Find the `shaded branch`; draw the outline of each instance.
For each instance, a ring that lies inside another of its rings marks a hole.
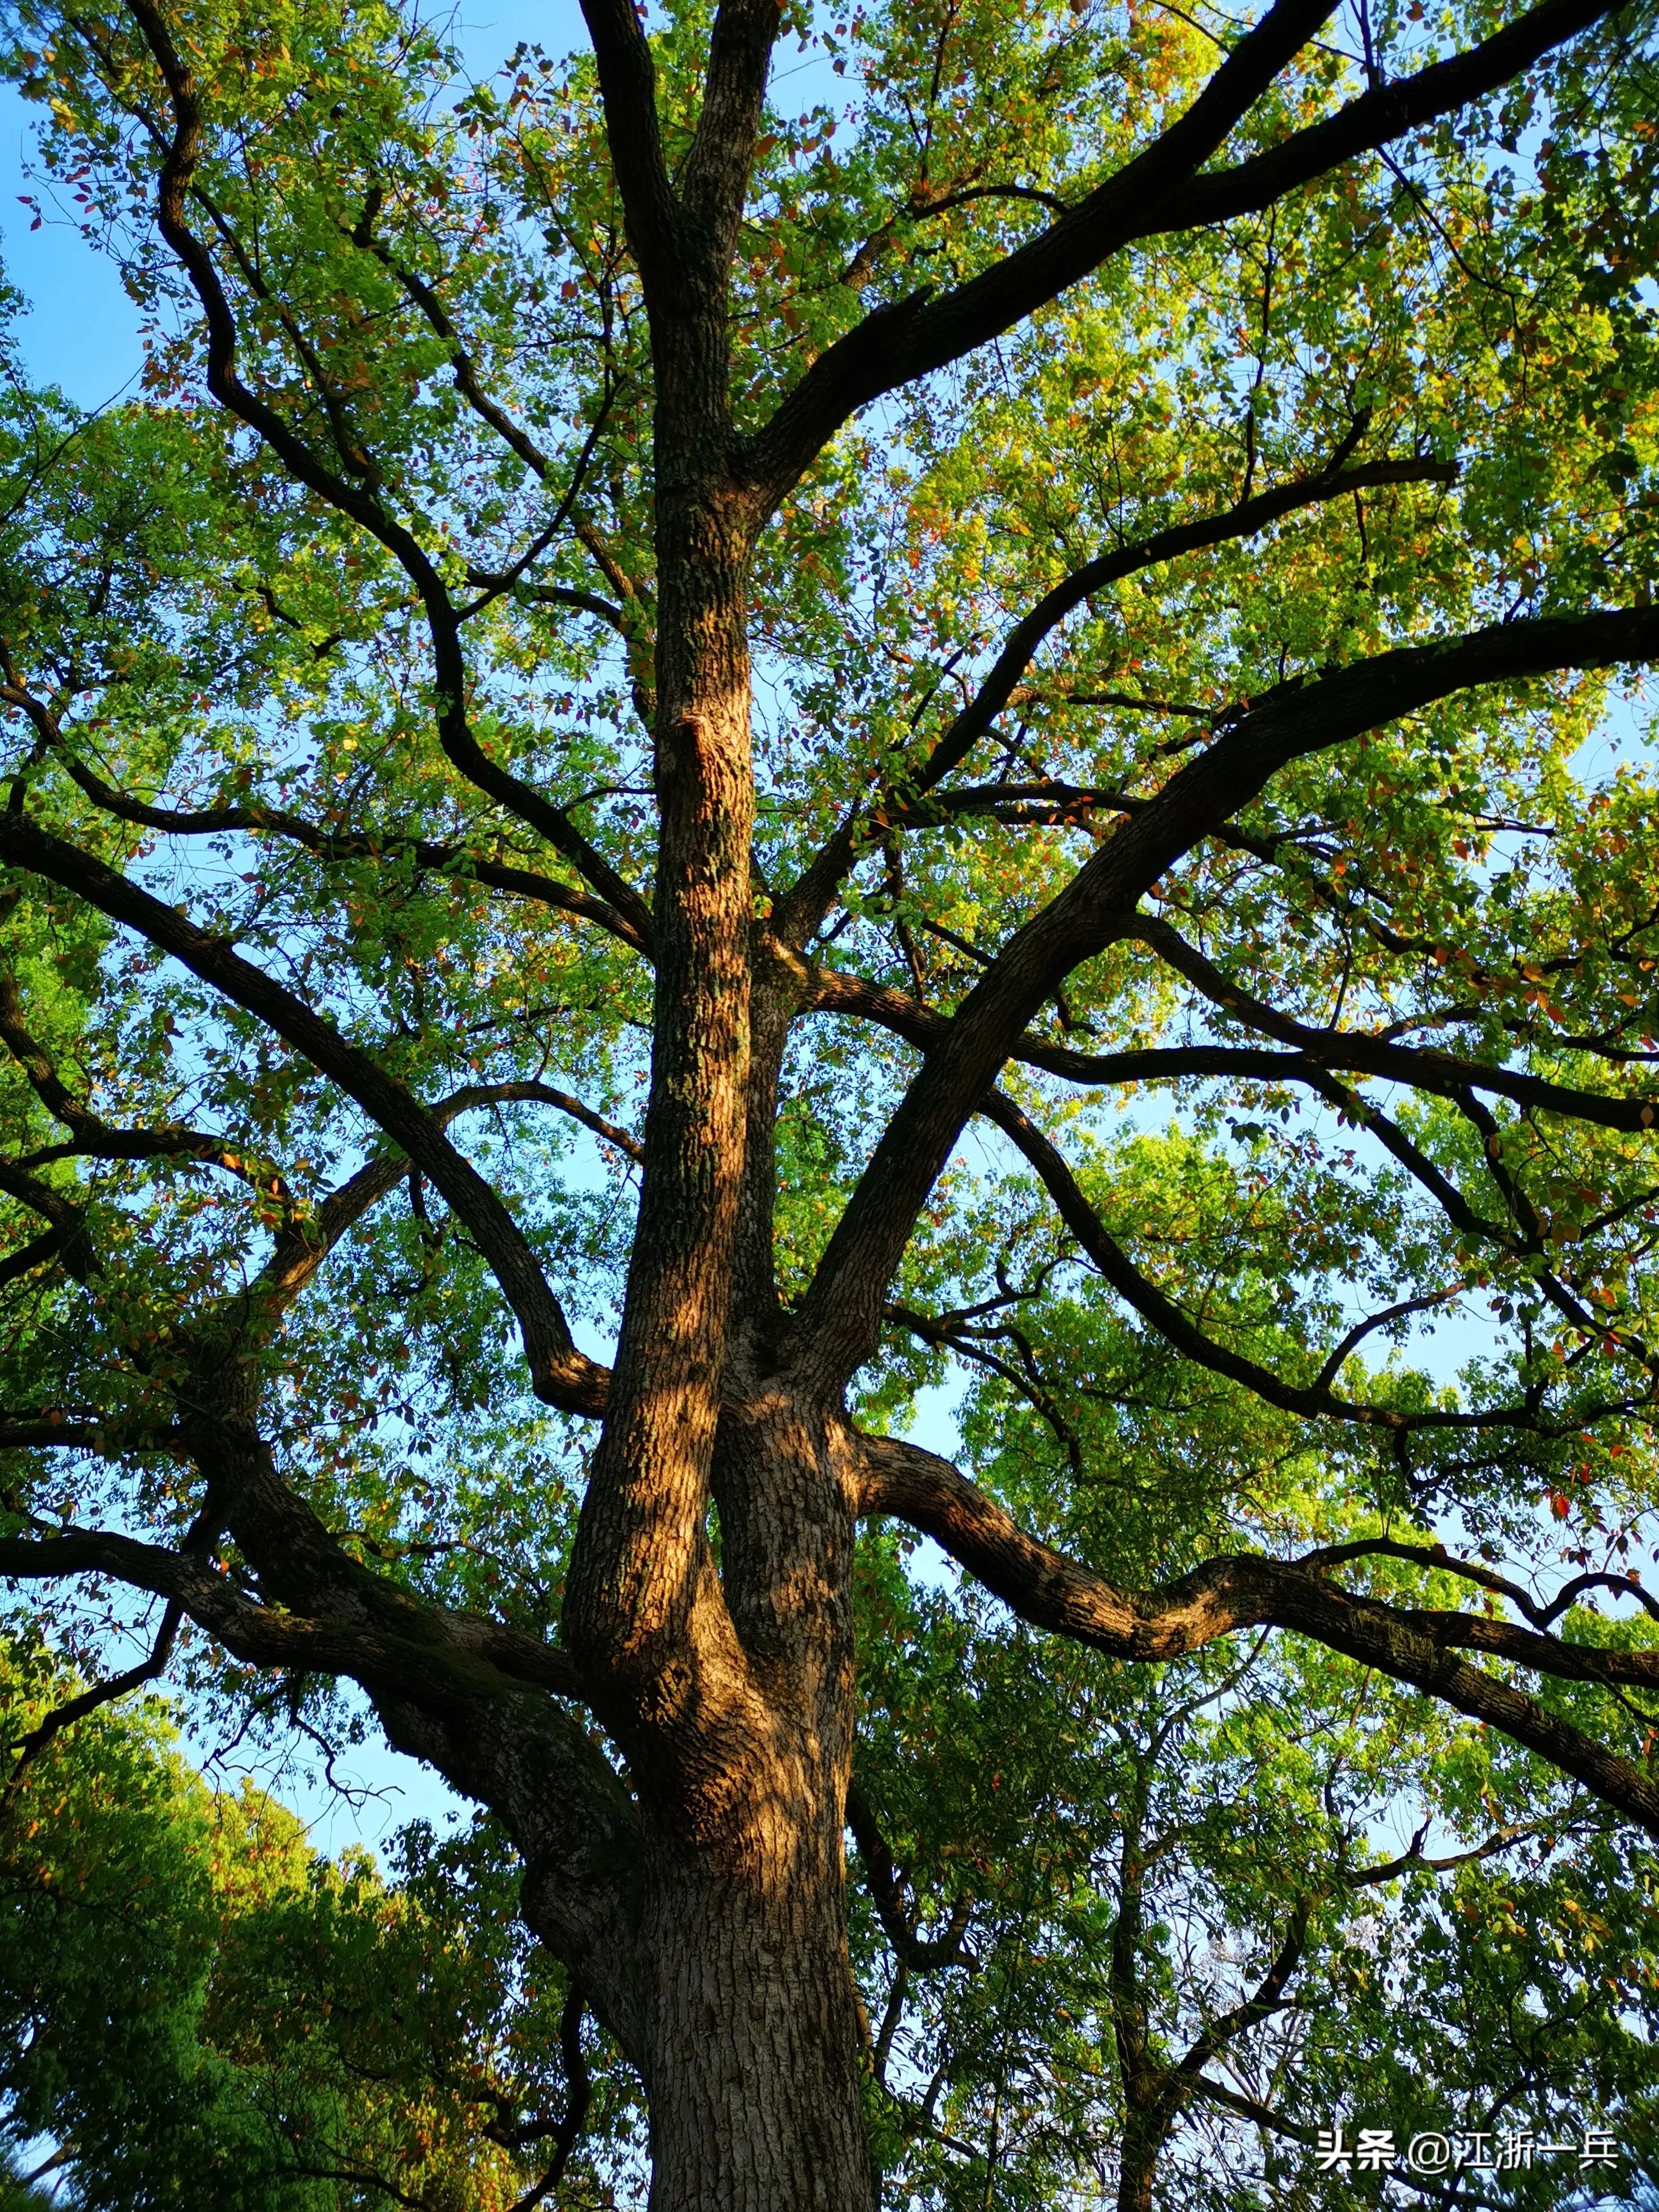
[[[1200,2073],[1188,2084],[1188,2094],[1199,2095],[1266,2129],[1313,2149],[1318,2142],[1317,2132],[1285,2118],[1258,2100],[1214,2081]]]
[[[972,701],[951,720],[917,770],[847,817],[777,908],[777,927],[787,940],[802,945],[821,924],[836,889],[856,856],[860,830],[902,807],[908,821],[921,818],[920,802],[964,760],[1011,702],[1042,642],[1079,606],[1115,582],[1188,554],[1253,535],[1297,511],[1371,486],[1425,481],[1449,484],[1457,480],[1457,465],[1421,458],[1380,461],[1350,469],[1342,466],[1369,419],[1362,416],[1349,438],[1322,470],[1238,502],[1228,509],[1156,532],[1089,562],[1052,587],[1014,627]]]
[[[1376,656],[1317,680],[1283,687],[1172,774],[1160,793],[1109,836],[1067,885],[1013,936],[961,1006],[890,1119],[831,1237],[805,1301],[792,1367],[803,1387],[833,1395],[872,1352],[878,1339],[880,1304],[927,1194],[963,1127],[1035,1013],[1073,967],[1146,926],[1135,907],[1174,863],[1257,794],[1279,768],[1358,737],[1462,690],[1563,671],[1659,658],[1659,611],[1640,608],[1576,617],[1536,617]]]
[[[1608,0],[1547,0],[1464,53],[1357,98],[1325,122],[1293,135],[1274,149],[1208,176],[1198,173],[1331,12],[1317,0],[1293,7],[1279,0],[1236,46],[1191,107],[1152,143],[1054,223],[982,272],[936,299],[922,291],[872,313],[814,362],[746,448],[744,460],[763,507],[770,510],[848,417],[882,394],[940,368],[1006,332],[1136,240],[1260,211],[1286,193],[1505,84],[1541,58],[1613,12]]]
[[[432,1115],[365,1052],[348,1042],[333,1024],[231,948],[97,860],[41,829],[24,815],[8,811],[0,817],[0,858],[58,884],[179,961],[192,974],[264,1023],[354,1099],[434,1183],[478,1243],[520,1324],[534,1388],[547,1401],[588,1413],[604,1410],[606,1372],[576,1348],[563,1313],[527,1241],[498,1194],[447,1141]]]
[[[1121,1592],[1085,1565],[1030,1536],[997,1504],[938,1455],[895,1438],[859,1438],[865,1474],[861,1512],[890,1516],[928,1535],[1026,1622],[1125,1660],[1175,1658],[1239,1629],[1266,1626],[1293,1630],[1369,1668],[1437,1698],[1536,1753],[1654,1835],[1659,1836],[1659,1789],[1640,1769],[1503,1680],[1452,1656],[1453,1644],[1485,1649],[1539,1671],[1601,1683],[1632,1679],[1630,1662],[1659,1662],[1659,1653],[1615,1653],[1565,1644],[1462,1614],[1408,1612],[1339,1590],[1305,1562],[1280,1563],[1252,1554],[1219,1557],[1150,1592]]]
[[[108,1577],[162,1598],[187,1614],[234,1656],[250,1663],[295,1672],[349,1675],[370,1689],[420,1697],[441,1710],[461,1711],[469,1698],[507,1693],[514,1684],[526,1684],[564,1698],[585,1698],[583,1680],[568,1656],[527,1633],[482,1616],[430,1607],[385,1585],[387,1606],[399,1607],[408,1625],[401,1634],[380,1620],[312,1618],[250,1599],[204,1556],[152,1545],[110,1531],[74,1529],[38,1538],[0,1538],[0,1579],[36,1581],[85,1574]],[[360,1588],[378,1579],[362,1569],[355,1580]]]
[[[957,1899],[944,1936],[922,1939],[904,1905],[903,1881],[872,1805],[855,1783],[850,1783],[847,1795],[846,1818],[862,1860],[867,1889],[893,1954],[905,1969],[927,1971],[973,1960],[964,1943],[971,1909],[966,1899]]]
[[[93,1685],[53,1708],[37,1726],[7,1747],[19,1754],[0,1797],[0,1818],[13,1808],[29,1770],[58,1734],[101,1707],[161,1676],[170,1658],[183,1617],[183,1607],[174,1600],[167,1604],[161,1626],[148,1656],[119,1675]]]

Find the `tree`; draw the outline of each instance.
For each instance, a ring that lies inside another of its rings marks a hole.
[[[77,1727],[49,1730],[50,1717],[76,1689],[36,1650],[4,1655],[5,1717],[32,1751],[7,1798],[0,1835],[0,2124],[15,2144],[51,2137],[58,2154],[41,2164],[89,2212],[156,2204],[292,2212],[398,2203],[473,2212],[534,2204],[560,2185],[570,2206],[606,2203],[592,2158],[625,2149],[630,2114],[586,2064],[582,2013],[544,1952],[539,1967],[512,1911],[510,1859],[488,1826],[442,1843],[418,1826],[394,1841],[403,1880],[388,1886],[361,1850],[333,1865],[311,1851],[298,1818],[264,1791],[214,1792],[178,1758],[163,1709],[94,1710]]]
[[[1650,1494],[1654,872],[1646,772],[1595,752],[1613,674],[1653,660],[1655,91],[1650,18],[1589,0],[1371,14],[1277,0],[1252,21],[1078,4],[805,11],[584,0],[588,52],[564,64],[530,48],[459,99],[441,40],[384,4],[49,9],[14,8],[15,70],[47,112],[45,179],[119,262],[152,330],[144,393],[93,421],[17,388],[7,404],[3,701],[10,736],[4,1080],[9,1574],[27,1585],[148,1594],[161,1608],[132,1685],[183,1657],[232,1697],[360,1685],[388,1735],[500,1818],[523,1864],[522,1910],[644,2082],[658,2212],[872,2203],[866,2046],[848,1962],[842,1820],[860,1703],[853,1596],[861,1521],[927,1534],[1031,1627],[1133,1664],[1173,1662],[1249,1629],[1289,1632],[1462,1714],[1651,1834],[1651,1613],[1630,1557]],[[978,1373],[962,1469],[892,1431],[948,1358]],[[1431,1327],[1489,1302],[1490,1337],[1437,1358]]]

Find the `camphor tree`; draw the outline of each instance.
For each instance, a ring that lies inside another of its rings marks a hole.
[[[185,1665],[214,1696],[303,1713],[333,1680],[359,1685],[390,1738],[499,1816],[523,1863],[522,1911],[644,2085],[659,2212],[871,2205],[872,2058],[849,1966],[843,1823],[859,1711],[858,1577],[925,1534],[1033,1629],[1139,1666],[1279,1631],[1455,1711],[1612,1815],[1656,1834],[1653,1607],[1630,1557],[1651,1496],[1659,854],[1637,720],[1601,736],[1612,686],[1658,656],[1653,301],[1659,100],[1649,18],[1593,0],[1380,11],[1279,0],[1257,15],[1006,1],[806,12],[586,0],[581,56],[529,50],[469,90],[434,31],[379,3],[27,4],[11,11],[12,64],[45,110],[43,185],[118,262],[151,329],[143,392],[94,421],[15,383],[3,415],[4,976],[5,1571],[78,1634],[125,1590],[157,1601],[148,1656],[108,1688]],[[973,1374],[962,1469],[891,1432],[951,1360]],[[891,1901],[879,1798],[865,1802],[860,1862]]]
[[[870,2002],[879,2147],[891,2203],[1002,2205],[1169,2204],[1202,2212],[1376,2201],[1385,2177],[1352,2163],[1359,2129],[1384,2129],[1431,2169],[1396,2175],[1386,2203],[1444,2193],[1453,2139],[1482,2167],[1456,2175],[1456,2202],[1551,2209],[1578,2191],[1627,2203],[1654,2169],[1656,1904],[1644,1838],[1500,1737],[1303,1640],[1256,1635],[1157,1668],[1121,1668],[1073,1644],[1034,1651],[1035,1634],[978,1593],[908,1592],[892,1571],[870,1601],[884,1632],[869,1661],[849,1815],[865,1879],[854,1891],[853,1948]],[[1524,2129],[1572,2151],[1499,2165],[1505,2135]],[[1319,2132],[1340,2118],[1349,2160],[1320,2166]],[[1398,1850],[1377,1850],[1376,1829],[1409,1802]],[[1577,2158],[1601,2137],[1594,2167]]]

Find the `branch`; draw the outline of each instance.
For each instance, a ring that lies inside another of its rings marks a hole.
[[[94,1684],[52,1709],[37,1726],[7,1747],[17,1751],[18,1758],[0,1796],[0,1817],[14,1807],[28,1771],[58,1734],[104,1705],[161,1676],[173,1650],[184,1608],[175,1600],[167,1604],[161,1626],[148,1657],[118,1676]]]
[[[744,462],[767,508],[782,498],[840,426],[866,404],[995,339],[1137,240],[1261,210],[1289,191],[1502,86],[1536,61],[1614,11],[1610,0],[1547,0],[1464,54],[1355,100],[1323,124],[1294,135],[1275,149],[1208,177],[1197,173],[1331,12],[1317,0],[1294,6],[1279,0],[1232,51],[1190,109],[1123,167],[1035,239],[936,301],[923,292],[876,311],[818,357],[747,447]]]
[[[1438,1571],[1448,1571],[1513,1603],[1537,1629],[1547,1629],[1589,1590],[1603,1590],[1638,1599],[1650,1617],[1659,1621],[1659,1600],[1631,1575],[1595,1570],[1570,1579],[1549,1602],[1542,1604],[1519,1585],[1490,1568],[1452,1555],[1442,1545],[1418,1546],[1388,1538],[1369,1538],[1324,1548],[1306,1556],[1303,1565],[1322,1569],[1365,1557],[1386,1557]]]
[[[439,739],[447,758],[468,781],[546,838],[641,934],[649,934],[649,913],[638,893],[608,865],[559,808],[488,757],[474,738],[466,714],[467,673],[457,613],[439,572],[410,530],[386,510],[370,488],[327,467],[277,412],[242,380],[236,366],[238,336],[234,317],[209,250],[190,228],[184,212],[203,147],[203,118],[198,87],[151,0],[126,0],[167,88],[176,128],[158,179],[158,224],[165,242],[183,266],[204,311],[207,337],[206,381],[213,398],[264,439],[293,476],[383,544],[408,574],[422,601],[434,652]],[[625,10],[628,0],[607,0],[607,5]]]
[[[177,1126],[158,1130],[118,1129],[93,1113],[66,1088],[49,1055],[27,1029],[14,974],[0,962],[0,1038],[47,1111],[71,1133],[71,1141],[39,1148],[16,1164],[20,1170],[67,1158],[93,1158],[113,1161],[181,1157],[224,1169],[251,1187],[276,1195],[287,1208],[292,1195],[270,1162],[247,1159],[222,1136]]]
[[[18,1279],[59,1257],[70,1232],[55,1225],[0,1261],[0,1285]]]
[[[307,1218],[294,1219],[278,1237],[253,1287],[253,1294],[274,1316],[308,1283],[344,1233],[407,1177],[410,1161],[406,1154],[396,1152],[371,1160],[318,1205]],[[441,1129],[465,1112],[494,1104],[528,1102],[550,1103],[572,1116],[637,1162],[643,1149],[631,1135],[568,1095],[544,1084],[528,1081],[464,1087],[427,1110]]]
[[[40,1417],[0,1417],[0,1449],[67,1449],[101,1453],[118,1448],[116,1435],[111,1433],[115,1425],[55,1419],[49,1414]],[[143,1435],[158,1443],[171,1432],[167,1425],[158,1429],[146,1429]]]
[[[0,1160],[0,1190],[50,1224],[49,1237],[34,1238],[6,1263],[9,1276],[24,1273],[48,1257],[56,1257],[78,1282],[88,1282],[98,1265],[82,1209],[52,1187],[13,1163]]]
[[[434,1185],[479,1245],[520,1324],[535,1389],[548,1402],[590,1414],[604,1410],[606,1372],[576,1348],[562,1309],[547,1285],[532,1250],[498,1194],[447,1141],[433,1116],[366,1053],[348,1042],[330,1021],[234,951],[104,864],[35,825],[27,816],[9,811],[0,817],[0,859],[58,884],[179,960],[192,974],[258,1019],[329,1077],[399,1145]]]
[[[295,1672],[349,1675],[371,1690],[422,1698],[440,1711],[460,1712],[478,1696],[510,1694],[517,1684],[528,1684],[564,1698],[585,1698],[583,1680],[568,1656],[531,1635],[483,1616],[434,1608],[386,1585],[383,1616],[376,1620],[313,1618],[251,1600],[204,1556],[152,1545],[111,1531],[74,1529],[36,1539],[0,1538],[0,1579],[33,1581],[87,1574],[109,1577],[158,1596],[188,1615],[234,1656],[252,1664]],[[362,1569],[353,1580],[363,1589],[379,1579]],[[389,1626],[393,1607],[404,1615],[404,1630]]]
[[[1231,1018],[1261,1033],[1293,1045],[1312,1060],[1411,1085],[1418,1089],[1451,1097],[1473,1088],[1505,1097],[1522,1105],[1632,1133],[1652,1129],[1659,1117],[1659,1103],[1650,1097],[1614,1097],[1423,1047],[1401,1046],[1356,1032],[1313,1028],[1282,1013],[1247,993],[1161,919],[1140,917],[1131,933]]]
[[[859,1437],[866,1481],[860,1511],[897,1517],[936,1541],[1024,1620],[1120,1658],[1142,1662],[1173,1659],[1239,1629],[1267,1626],[1292,1630],[1394,1680],[1411,1686],[1510,1737],[1659,1838],[1659,1789],[1641,1770],[1504,1681],[1449,1655],[1452,1641],[1496,1649],[1538,1670],[1603,1683],[1628,1679],[1631,1659],[1659,1661],[1659,1653],[1620,1654],[1566,1644],[1460,1614],[1410,1613],[1340,1591],[1304,1562],[1280,1563],[1254,1555],[1221,1556],[1150,1592],[1121,1592],[1085,1565],[1029,1535],[1003,1509],[941,1457],[895,1438]]]
[[[1242,1384],[1267,1402],[1306,1418],[1328,1417],[1401,1434],[1419,1428],[1480,1429],[1537,1425],[1529,1410],[1496,1408],[1471,1413],[1432,1407],[1412,1413],[1339,1397],[1329,1388],[1330,1360],[1311,1386],[1294,1384],[1206,1335],[1171,1299],[1139,1270],[1091,1207],[1061,1154],[1013,1102],[994,1091],[982,1103],[981,1111],[1012,1141],[1040,1176],[1062,1219],[1094,1266],[1122,1298],[1182,1354],[1199,1365]],[[1351,1348],[1346,1340],[1339,1356]]]
[[[1412,76],[1373,88],[1328,118],[1240,164],[1192,179],[1172,195],[1138,234],[1146,237],[1230,221],[1265,210],[1286,194],[1504,86],[1559,47],[1622,10],[1622,0],[1546,0],[1465,52],[1429,65]]]
[[[1343,1876],[1344,1886],[1353,1889],[1389,1882],[1416,1869],[1437,1874],[1482,1862],[1532,1835],[1554,1832],[1561,1824],[1552,1820],[1506,1825],[1467,1850],[1435,1857],[1425,1856],[1421,1848],[1427,1825],[1419,1829],[1407,1851],[1378,1865],[1350,1872]]]
[[[1088,274],[1144,228],[1148,212],[1223,145],[1237,125],[1332,12],[1328,0],[1276,0],[1259,22],[1242,38],[1188,109],[1108,180],[1036,237],[936,301],[921,292],[869,316],[811,366],[747,448],[747,467],[768,511],[848,416],[881,393],[939,368],[996,337]]]
[[[222,807],[192,811],[158,807],[116,791],[70,751],[59,733],[64,767],[78,788],[96,805],[116,817],[167,836],[210,836],[238,832],[282,836],[326,859],[377,859],[400,852],[410,854],[418,866],[465,881],[471,879],[592,921],[636,950],[648,953],[650,939],[648,911],[642,933],[638,915],[540,874],[477,856],[459,847],[390,834],[346,834],[322,830],[301,817],[280,810],[253,807]]]
[[[1377,485],[1417,482],[1455,483],[1457,465],[1419,459],[1379,461],[1348,470],[1341,465],[1366,423],[1363,416],[1352,434],[1323,470],[1238,502],[1230,508],[1155,532],[1082,566],[1056,585],[1016,624],[973,700],[953,718],[916,774],[890,788],[841,824],[778,908],[776,927],[787,941],[801,945],[820,927],[836,888],[855,857],[860,828],[902,805],[908,809],[958,766],[1008,706],[1042,641],[1078,607],[1111,584],[1187,554],[1254,534],[1301,509]]]
[[[1200,2073],[1187,2085],[1189,2093],[1201,2096],[1261,2127],[1313,2148],[1318,2141],[1316,2131],[1285,2118],[1267,2106]]]
[[[628,241],[649,296],[676,297],[679,284],[682,217],[664,156],[655,99],[656,79],[653,58],[632,0],[582,0],[582,10],[595,57],[613,173],[623,204]]]
[[[532,2212],[558,2185],[584,2130],[591,2102],[592,2083],[581,2047],[580,2033],[586,2002],[580,1984],[573,1978],[561,2015],[558,2036],[567,2083],[566,2109],[553,2132],[554,2154],[541,2178],[508,2209],[508,2212]]]
[[[903,1881],[871,1805],[855,1783],[848,1785],[845,1814],[863,1863],[866,1885],[884,1931],[896,1958],[908,1969],[926,1971],[972,1960],[964,1942],[971,1908],[964,1898],[956,1901],[945,1936],[929,1939],[919,1937],[915,1923],[903,1907]]]
[[[1285,1990],[1300,1962],[1305,1948],[1312,1899],[1303,1896],[1292,1909],[1285,1937],[1259,1984],[1248,1998],[1202,2028],[1175,2069],[1185,2090],[1224,2045],[1260,2023],[1279,2007]]]
[[[726,271],[737,239],[762,116],[772,48],[785,16],[776,0],[720,0],[710,38],[702,104],[694,139],[681,174],[681,194],[688,230],[707,234],[713,264],[709,274],[724,295]]]
[[[1273,695],[1171,775],[1161,792],[1109,836],[1063,890],[1013,936],[961,1007],[892,1117],[836,1229],[804,1304],[793,1366],[802,1386],[829,1396],[840,1390],[878,1342],[880,1304],[927,1196],[963,1128],[1035,1013],[1073,967],[1143,927],[1135,906],[1174,863],[1256,795],[1280,767],[1359,737],[1459,690],[1559,672],[1659,658],[1659,610],[1637,609],[1498,624],[1459,637],[1395,650]]]

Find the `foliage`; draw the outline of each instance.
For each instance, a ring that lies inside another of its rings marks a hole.
[[[517,2202],[547,2165],[574,2089],[559,2023],[566,1996],[546,1961],[526,1957],[498,1843],[483,1830],[443,1843],[417,1829],[398,1839],[398,1881],[389,1885],[360,1850],[333,1863],[314,1854],[295,1815],[245,1781],[240,1793],[213,1792],[179,1759],[163,1707],[104,1709],[49,1741],[18,1776],[4,1815],[0,1972],[5,2131],[17,2142],[47,2136],[62,2145],[74,2204],[329,2209],[395,2201],[495,2212]],[[7,1727],[27,1732],[70,1689],[40,1652],[14,1650],[6,1660]],[[567,2203],[606,2201],[591,2174],[566,2181]],[[593,2116],[596,2148],[618,2123],[603,2087]]]
[[[863,2143],[918,2204],[1318,2203],[1310,2115],[1622,2128],[1625,2186],[1652,2153],[1654,1600],[1659,880],[1644,672],[1659,657],[1659,145],[1652,9],[1583,0],[1192,13],[1044,0],[808,9],[586,0],[586,52],[524,48],[478,82],[441,31],[387,0],[11,2],[8,65],[42,115],[38,191],[116,260],[147,331],[141,391],[91,417],[13,374],[1,398],[0,1556],[89,1681],[145,1604],[149,1662],[240,1723],[337,1729],[342,1681],[495,1820],[465,1848],[414,1844],[400,1882],[313,1863],[276,1810],[208,1799],[131,1723],[55,1736],[24,1780],[73,1792],[88,1880],[156,2003],[101,2014],[102,1945],[27,2002],[18,2126],[52,2125],[113,2203],[140,2154],[178,2191],[304,2192],[307,2130],[417,2193],[520,2189],[530,2170],[460,2085],[489,2076],[515,2110],[574,2112],[561,2023],[591,2010],[651,2095],[659,2206],[873,2202]],[[898,1433],[941,1381],[959,1402],[959,1468]],[[852,1762],[853,1954],[872,2034],[860,2052],[842,1946],[841,1809]],[[92,2052],[113,2034],[145,2124],[94,2110]],[[163,1916],[128,1911],[130,1869],[183,1868]],[[600,2160],[634,2124],[617,2071],[592,2116]],[[930,1585],[913,1547],[928,1535],[978,1584]],[[1542,2205],[1547,2175],[1514,2172],[1492,2201]]]

